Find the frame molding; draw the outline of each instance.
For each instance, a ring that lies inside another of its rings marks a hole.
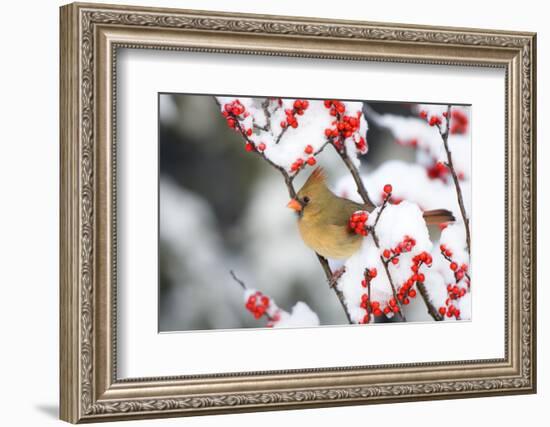
[[[536,392],[536,185],[535,106],[536,34],[529,33],[313,19],[90,4],[73,4],[61,7],[60,59],[61,214],[60,219],[60,418],[73,423],[95,421],[296,408],[527,393]],[[141,48],[376,61],[495,67],[506,69],[506,247],[506,330],[505,359],[321,369],[123,380],[116,378],[116,147],[116,52],[118,48]]]

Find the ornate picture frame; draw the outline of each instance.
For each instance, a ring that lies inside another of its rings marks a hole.
[[[76,3],[61,7],[60,120],[61,155],[60,352],[60,418],[71,423],[298,408],[527,393],[536,392],[536,115],[536,34],[530,33],[314,19]],[[117,379],[116,342],[116,149],[116,64],[118,48],[171,50],[331,59],[504,68],[506,76],[505,104],[506,172],[505,252],[506,261],[505,357],[500,359],[353,367],[177,377]]]

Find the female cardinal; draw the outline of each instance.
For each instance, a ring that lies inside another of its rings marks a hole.
[[[361,210],[372,211],[375,206],[368,204],[360,204],[344,198],[336,196],[326,185],[326,176],[323,170],[318,166],[313,172],[299,191],[296,198],[292,199],[287,206],[299,213],[298,225],[301,236],[305,243],[318,254],[331,259],[345,259],[354,254],[361,247],[362,236],[351,231],[348,227],[348,220],[354,212]],[[444,209],[438,209],[424,212],[423,216],[427,224],[437,224],[454,220],[452,213]]]

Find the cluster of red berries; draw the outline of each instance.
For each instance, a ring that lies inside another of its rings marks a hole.
[[[296,115],[303,115],[305,111],[309,106],[309,102],[306,100],[295,100],[292,109],[286,109],[285,112],[286,116],[286,120],[280,121],[280,125],[283,129],[289,126],[293,128],[298,128],[298,123]]]
[[[440,125],[442,124],[442,120],[439,116],[435,115],[431,116],[428,122],[429,125],[432,126]]]
[[[399,260],[399,255],[402,253],[410,252],[416,244],[416,240],[408,235],[403,238],[403,239],[396,247],[383,250],[383,257],[394,265],[398,264]]]
[[[329,111],[332,116],[337,116],[338,114],[342,114],[344,113],[346,109],[345,104],[340,101],[336,100],[324,100],[324,106],[331,111]]]
[[[398,292],[398,298],[404,305],[408,305],[410,301],[409,298],[415,298],[417,295],[417,291],[413,288],[416,283],[424,283],[425,279],[425,275],[420,271],[420,267],[425,264],[429,267],[431,267],[433,260],[431,255],[428,252],[424,251],[413,257],[412,264],[410,268],[412,273],[410,277],[403,283]]]
[[[445,306],[439,307],[439,313],[444,316],[445,315],[450,318],[454,317],[459,320],[460,314],[460,310],[453,305],[452,302],[461,298],[467,293],[467,287],[459,286],[459,282],[466,276],[468,269],[468,265],[463,263],[459,267],[458,263],[452,260],[453,252],[442,243],[440,246],[441,255],[449,261],[449,267],[451,271],[453,271],[456,283],[447,285],[447,289],[448,297],[445,302],[446,308]],[[466,286],[469,287],[469,280],[466,278]]]
[[[374,268],[367,269],[365,272],[365,277],[362,281],[361,283],[362,287],[367,288],[370,281],[376,277],[377,277],[377,269],[373,267]]]
[[[247,136],[251,136],[253,132],[251,128],[246,129],[241,126],[237,126],[238,121],[240,123],[243,119],[249,116],[249,112],[248,112],[243,104],[237,99],[233,101],[224,105],[224,108],[222,113],[226,120],[228,126],[233,129],[239,130],[240,127]],[[247,151],[250,151],[247,146]]]
[[[453,272],[456,280],[458,282],[463,279],[466,274],[468,270],[468,266],[465,264],[460,265],[452,260],[452,255],[453,255],[452,251],[443,244],[441,244],[440,247],[441,254],[450,262],[449,267]]]
[[[429,178],[434,179],[438,179],[438,178],[445,182],[447,181],[447,178],[449,171],[447,167],[443,162],[437,161],[432,166],[427,168],[427,173]]]
[[[442,316],[446,316],[445,315],[449,318],[453,317],[453,316],[457,319],[461,318],[460,317],[460,309],[456,308],[453,304],[451,304],[447,306],[449,307],[443,307],[445,306],[440,307],[438,311]]]
[[[268,309],[270,305],[270,298],[257,290],[255,293],[249,296],[245,305],[248,311],[250,311],[256,319],[258,319],[265,314]]]
[[[314,166],[317,162],[314,156],[314,150],[312,146],[311,145],[307,145],[304,150],[304,153],[310,157],[304,158],[299,158],[291,164],[290,171],[292,172],[296,172],[300,170],[304,165]]]
[[[393,312],[394,313],[398,313],[399,311],[399,307],[397,303],[397,300],[393,297],[388,300],[388,303],[384,309],[383,312],[387,315]]]
[[[366,294],[362,294],[361,299],[360,307],[364,309],[366,313],[363,318],[359,323],[366,324],[370,322],[371,314],[375,316],[380,316],[384,313],[381,308],[380,302],[376,301],[370,301],[368,294],[364,293]]]
[[[461,111],[453,108],[451,115],[452,121],[451,119],[450,134],[464,134],[467,132],[469,120],[468,121],[468,116]]]
[[[423,120],[427,120],[429,125],[432,126],[441,125],[442,123],[442,119],[438,115],[434,115],[430,116],[428,121],[428,113],[423,110],[419,112],[419,117],[423,119]],[[446,116],[446,113],[443,113],[444,116]]]
[[[447,290],[449,297],[446,302],[447,306],[449,304],[450,300],[456,300],[463,297],[466,293],[466,288],[460,287],[456,284],[448,284],[447,286]]]
[[[366,223],[368,219],[368,211],[355,211],[349,219],[348,224],[350,230],[359,235],[367,236],[368,230]]]
[[[324,103],[325,107],[329,109],[329,113],[337,118],[331,123],[332,127],[325,129],[325,136],[333,141],[332,142],[337,149],[342,149],[345,139],[353,136],[353,139],[357,150],[364,154],[367,150],[367,143],[364,137],[357,134],[360,127],[361,112],[357,111],[355,115],[344,115],[346,108],[342,102],[335,100],[325,100]]]

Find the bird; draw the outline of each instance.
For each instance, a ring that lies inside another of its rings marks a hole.
[[[376,207],[369,203],[360,204],[348,199],[335,195],[327,186],[325,172],[321,167],[317,167],[308,178],[295,197],[290,200],[286,207],[295,210],[298,214],[298,229],[304,243],[318,254],[326,258],[341,260],[349,258],[361,247],[363,236],[355,233],[348,226],[350,218],[354,212],[365,210],[369,213]],[[427,224],[438,224],[455,220],[453,214],[445,209],[434,209],[436,210],[425,211],[423,215]]]

